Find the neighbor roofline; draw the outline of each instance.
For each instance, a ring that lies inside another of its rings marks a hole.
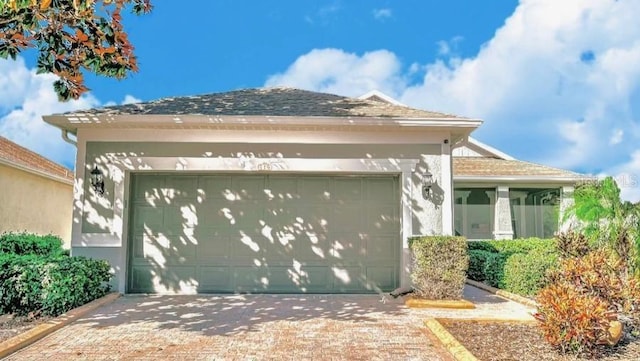
[[[50,179],[55,181],[69,185],[73,185],[74,183],[73,179],[70,179],[58,176],[37,168],[30,167],[20,163],[11,161],[0,157],[0,164],[4,165],[24,171],[30,173]],[[69,173],[73,176],[73,172]]]

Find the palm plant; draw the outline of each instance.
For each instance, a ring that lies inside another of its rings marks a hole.
[[[578,187],[574,193],[574,203],[568,210],[564,219],[574,217],[580,221],[577,227],[588,237],[591,242],[597,246],[611,249],[625,264],[628,272],[640,275],[640,203],[635,204],[620,199],[620,189],[612,176],[599,181],[586,183]]]

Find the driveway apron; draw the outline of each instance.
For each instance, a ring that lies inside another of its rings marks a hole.
[[[423,324],[427,314],[406,308],[401,299],[396,300],[377,295],[195,295],[191,296],[125,296],[97,310],[26,348],[10,356],[8,360],[212,360],[451,360],[449,355]]]

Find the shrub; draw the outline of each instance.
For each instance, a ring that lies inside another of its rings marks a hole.
[[[607,251],[597,250],[579,258],[570,258],[562,260],[558,269],[549,274],[550,285],[543,289],[538,296],[539,307],[537,317],[541,322],[542,331],[548,341],[562,350],[575,353],[596,353],[599,344],[604,343],[608,334],[602,333],[608,329],[609,321],[616,318],[624,324],[628,332],[637,331],[640,321],[640,283],[637,279],[627,278],[625,263]]]
[[[51,256],[63,254],[62,241],[59,237],[52,235],[47,235],[43,236],[22,232],[24,233],[4,233],[0,235],[0,253],[6,253],[20,255],[25,255],[29,254],[45,256]]]
[[[500,240],[478,241],[469,241],[469,250],[480,250],[497,253],[527,253],[532,250],[540,248],[548,249],[554,247],[554,239],[547,239],[535,238],[524,238],[509,240]]]
[[[547,271],[557,266],[558,260],[558,255],[551,249],[538,248],[526,254],[519,253],[511,255],[506,261],[504,267],[504,271],[502,283],[505,290],[525,296],[534,296],[546,285],[546,277]]]
[[[485,259],[484,272],[485,278],[484,282],[491,286],[500,288],[504,288],[504,267],[508,258],[512,255],[508,253],[489,253]]]
[[[506,289],[526,296],[531,294],[543,284],[545,270],[549,267],[553,257],[555,241],[551,239],[528,238],[524,239],[479,241],[472,241],[468,242],[470,261],[468,276],[471,279],[484,282],[491,286]],[[521,276],[517,268],[521,265],[528,269]],[[510,264],[512,269],[508,270],[504,268]],[[533,260],[526,256],[533,253]],[[509,280],[505,279],[507,272],[509,273]],[[535,260],[542,262],[542,264],[536,264]],[[515,256],[513,261],[508,261]]]
[[[434,236],[432,237],[414,237],[409,240],[409,245],[413,255],[413,267],[411,276],[417,294],[422,297],[432,299],[461,299],[469,261],[467,250],[467,243],[464,237],[444,236]]]
[[[24,255],[2,254],[0,258],[0,313],[14,313],[22,315],[32,313],[56,316],[104,295],[109,291],[110,267],[106,261],[89,259],[82,257],[44,257],[33,255]]]
[[[586,237],[581,233],[571,231],[559,233],[555,236],[555,247],[560,257],[562,258],[583,257],[590,251],[589,243]]]
[[[481,250],[468,250],[469,258],[469,266],[467,272],[467,277],[470,279],[481,282],[485,280],[485,268],[486,260],[492,253],[492,252]]]
[[[549,286],[541,291],[538,297],[539,308],[536,317],[540,322],[542,332],[544,337],[552,346],[557,348],[564,353],[585,354],[595,354],[599,345],[603,344],[608,337],[609,322],[614,316],[609,309],[609,303],[596,296],[583,293],[567,283],[557,283]]]

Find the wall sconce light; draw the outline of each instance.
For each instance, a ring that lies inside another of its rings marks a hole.
[[[427,170],[422,176],[422,182],[423,182],[422,186],[422,190],[425,197],[429,196],[431,191],[434,184],[433,177],[433,175]]]
[[[90,173],[90,179],[91,185],[95,193],[100,196],[103,196],[105,191],[104,182],[104,178],[102,173],[98,168],[96,165],[93,170]]]

